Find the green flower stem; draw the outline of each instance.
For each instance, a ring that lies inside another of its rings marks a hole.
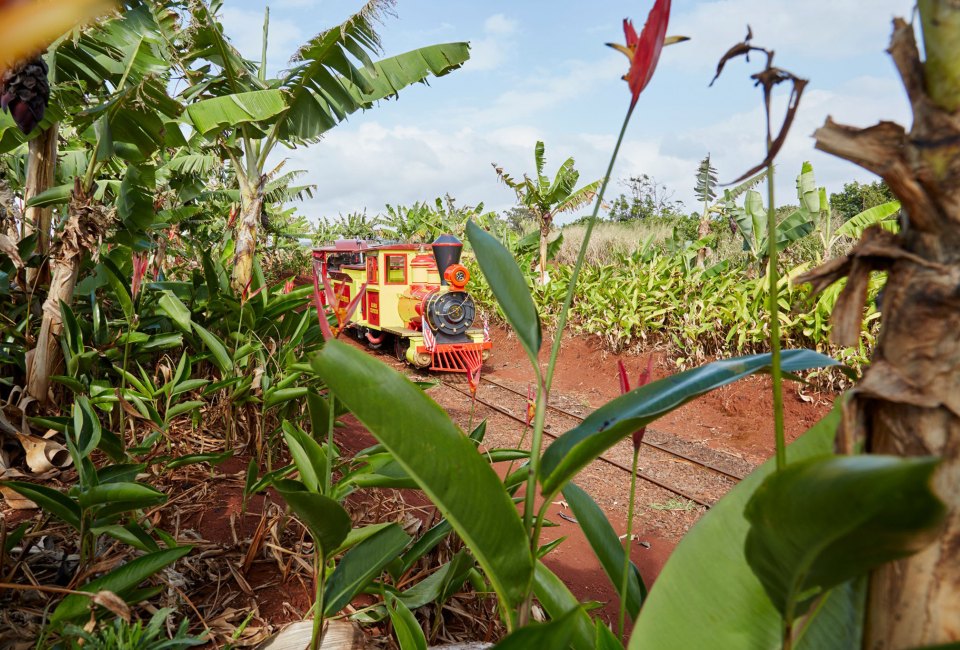
[[[774,200],[774,169],[772,163],[768,168],[767,182],[768,186],[768,225],[767,229],[769,281],[769,319],[771,358],[771,371],[773,382],[774,421],[777,471],[782,470],[786,464],[786,458],[782,384],[780,326],[779,319],[779,276],[777,264],[778,251],[777,246],[777,233],[776,210]],[[768,125],[768,150],[770,144]]]
[[[531,548],[535,557],[538,541],[539,525],[535,526],[533,521],[534,503],[537,481],[539,477],[540,453],[542,442],[547,400],[543,383],[538,368],[537,371],[537,382],[538,386],[534,427],[531,445],[530,460],[528,467],[528,477],[525,491],[524,520],[525,529],[530,531],[532,527],[534,531],[531,537]]]
[[[542,378],[535,358],[531,358],[537,375],[537,405],[532,438],[528,478],[525,493],[524,524],[527,531],[533,526],[530,548],[535,558],[539,547],[539,540],[549,500],[546,500],[533,524],[534,495],[539,478],[540,461],[547,400],[551,386],[565,326],[580,272],[582,268],[590,238],[629,122],[635,106],[631,105],[626,114],[590,219],[580,248],[567,291],[556,325],[546,377]],[[518,621],[521,626],[528,623],[532,601],[532,591],[520,606]]]
[[[324,608],[324,586],[325,558],[321,558],[319,546],[315,539],[315,555],[314,562],[316,575],[315,579],[316,591],[313,615],[313,626],[310,646],[311,650],[320,650],[323,632]]]
[[[328,391],[329,399],[329,415],[327,440],[324,487],[325,489],[324,494],[329,496],[332,491],[333,455],[335,416],[335,403],[336,399],[332,393],[332,391]]]
[[[612,172],[617,157],[630,119],[635,105],[631,105],[626,114],[612,155],[591,216],[587,223],[587,227],[584,236],[572,273],[564,302],[558,317],[551,353],[543,390],[548,393],[551,387],[557,359],[561,345],[562,333],[565,328],[580,272],[582,268],[588,245]]]
[[[635,108],[632,104],[626,114],[613,152],[590,218],[584,236],[570,280],[565,299],[558,317],[545,379],[538,389],[537,408],[531,453],[531,473],[527,488],[528,506],[525,510],[525,519],[532,510],[533,492],[538,478],[539,458],[541,449],[547,397],[551,388],[557,360],[570,308],[591,235],[596,222],[606,189],[630,119]],[[537,526],[531,541],[531,548],[535,551],[538,547],[540,526]]]
[[[630,551],[632,544],[632,535],[635,510],[635,500],[639,452],[639,445],[634,449],[632,465],[625,544],[624,545],[624,561],[620,592],[620,602],[618,622],[618,631],[620,638],[626,642],[625,633],[625,618],[628,587],[628,580],[630,568]]]

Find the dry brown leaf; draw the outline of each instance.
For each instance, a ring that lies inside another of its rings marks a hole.
[[[55,469],[62,469],[71,465],[73,461],[68,449],[63,445],[55,441],[33,435],[18,434],[17,437],[25,452],[27,465],[34,474],[42,474]]]
[[[107,590],[101,590],[92,597],[92,602],[103,607],[122,619],[129,624],[131,619],[131,615],[129,607],[125,601],[114,593]]]
[[[0,495],[2,495],[8,507],[14,510],[30,510],[38,508],[37,504],[9,488],[0,485]]]
[[[18,249],[16,242],[8,235],[0,233],[0,252],[5,253],[12,261],[17,269],[21,269],[25,266]]]

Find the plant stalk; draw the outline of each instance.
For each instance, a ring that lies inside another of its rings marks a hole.
[[[784,428],[781,358],[781,350],[779,312],[779,276],[777,264],[778,255],[774,179],[774,166],[770,164],[767,171],[768,194],[768,224],[767,228],[769,287],[769,319],[771,358],[771,372],[773,384],[773,404],[777,471],[781,471],[786,466],[786,446]],[[767,114],[767,143],[768,153],[772,144],[768,109]]]
[[[587,223],[583,241],[579,250],[562,308],[558,316],[544,387],[545,392],[549,393],[551,387],[562,338],[562,333],[565,327],[576,286],[585,258],[588,245],[612,172],[618,154],[629,122],[636,105],[631,105],[626,114],[611,158],[599,192],[597,196],[593,212]],[[540,424],[542,434],[542,421]]]
[[[534,500],[539,472],[540,450],[542,446],[542,441],[547,399],[545,390],[538,368],[537,377],[538,386],[535,422],[531,445],[530,461],[528,465],[528,477],[525,491],[524,520],[525,529],[529,531],[534,528],[534,532],[531,536],[531,551],[536,554],[539,527],[534,527],[533,522]]]
[[[325,480],[324,484],[325,490],[324,494],[329,496],[332,490],[333,453],[334,437],[335,413],[335,397],[331,391],[329,393],[329,420],[327,436],[326,462],[325,465]]]
[[[626,643],[625,632],[625,624],[626,604],[628,589],[628,580],[630,568],[630,552],[632,545],[632,535],[635,510],[635,500],[639,453],[639,445],[634,450],[632,464],[630,490],[629,496],[626,535],[624,546],[624,561],[620,592],[620,603],[618,621],[618,630],[620,638]]]
[[[584,235],[567,291],[556,325],[546,377],[542,379],[536,358],[531,359],[537,374],[538,391],[537,396],[537,407],[532,438],[528,478],[525,493],[524,521],[525,529],[530,531],[533,517],[534,495],[539,478],[540,460],[547,400],[552,382],[564,330],[578,279],[585,257],[589,242],[610,177],[635,105],[631,105],[626,114],[613,152]],[[547,501],[538,516],[531,537],[531,553],[536,556]],[[532,599],[532,591],[520,606],[518,622],[521,627],[529,622]]]
[[[316,540],[314,540],[315,548],[315,556],[314,561],[316,577],[315,579],[316,591],[314,606],[313,627],[310,646],[311,650],[319,650],[322,642],[324,611],[324,578],[325,562],[319,552],[320,550]]]

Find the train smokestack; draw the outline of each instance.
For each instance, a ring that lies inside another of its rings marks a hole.
[[[432,245],[433,253],[441,280],[441,284],[445,286],[448,284],[444,276],[446,269],[452,265],[460,262],[463,245],[459,239],[450,234],[443,234],[434,241]]]

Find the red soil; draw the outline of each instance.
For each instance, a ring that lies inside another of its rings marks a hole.
[[[767,377],[752,377],[723,388],[693,402],[651,425],[686,440],[742,456],[756,465],[773,454],[770,383]],[[234,458],[215,469],[206,488],[177,526],[179,531],[194,530],[204,539],[235,554],[244,554],[268,504],[280,502],[275,492],[251,497],[245,512],[241,512],[243,479],[248,458]],[[549,508],[548,518],[558,525],[544,530],[544,541],[567,537],[545,560],[581,601],[595,600],[605,604],[600,613],[608,622],[616,623],[617,603],[614,592],[579,527],[559,515],[573,515],[559,500]],[[616,374],[617,356],[603,351],[596,340],[568,337],[564,340],[554,383],[554,392],[585,407],[595,408],[620,394]],[[275,561],[259,560],[242,576],[249,585],[249,592],[230,579],[208,588],[242,591],[229,606],[240,609],[258,607],[261,618],[276,626],[296,619],[310,607],[313,586],[294,570],[284,580]],[[639,513],[637,535],[644,545],[632,544],[631,556],[650,588],[682,534],[703,510],[686,513],[649,510]],[[522,385],[533,380],[526,357],[514,336],[502,328],[493,328],[493,355],[484,368],[484,374],[497,380]],[[789,383],[785,396],[787,435],[792,441],[830,409],[832,395],[804,393]],[[586,471],[577,482],[601,504],[618,534],[625,533],[625,486],[592,479]],[[336,439],[345,458],[377,441],[349,416],[345,427],[337,429]],[[466,428],[469,409],[443,398],[435,389],[430,394],[442,404],[462,428]],[[418,509],[425,524],[430,503],[417,491],[403,491],[404,501]],[[653,349],[655,379],[676,371],[667,355]],[[645,357],[621,357],[633,378],[646,363]],[[488,426],[515,433],[518,427],[508,420],[491,417]],[[354,512],[363,507],[362,496],[353,496],[347,506]],[[550,350],[547,338],[540,360],[545,364]],[[673,521],[663,526],[657,518]]]
[[[770,457],[774,450],[771,381],[765,374],[747,378],[711,392],[665,416],[652,425],[689,441],[702,443],[712,448],[742,456],[756,464]],[[617,371],[617,359],[624,361],[632,382],[646,366],[648,356],[616,355],[603,350],[597,339],[564,336],[553,384],[554,391],[577,399],[585,406],[595,408],[620,395]],[[804,432],[830,410],[834,396],[788,381],[784,386],[786,437],[790,442]],[[493,353],[484,370],[490,376],[521,382],[533,382],[533,373],[526,355],[515,336],[506,329],[491,329]],[[654,349],[648,352],[654,357],[653,379],[659,379],[679,371],[664,351]],[[549,359],[550,340],[546,335],[539,359],[544,367]]]

